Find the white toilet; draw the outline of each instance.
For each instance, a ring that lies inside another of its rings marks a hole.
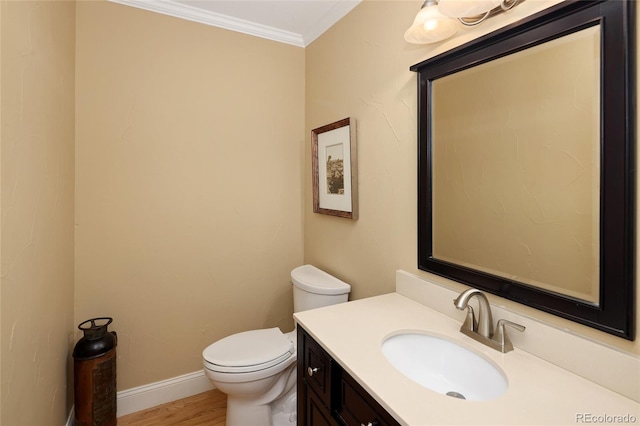
[[[283,334],[279,328],[269,328],[238,333],[224,338],[207,347],[203,352],[204,372],[218,390],[227,394],[227,403],[226,426],[292,426],[296,424],[296,330]],[[293,286],[294,312],[347,302],[351,286],[311,265],[303,265],[292,270],[291,277]]]

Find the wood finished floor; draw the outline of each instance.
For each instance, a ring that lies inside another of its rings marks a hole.
[[[225,426],[226,420],[226,395],[216,389],[186,398],[161,405],[145,410],[120,417],[117,422],[117,426],[171,426],[175,425],[188,426],[197,426],[201,425],[214,426]]]

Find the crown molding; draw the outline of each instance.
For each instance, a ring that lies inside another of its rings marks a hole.
[[[169,0],[109,0],[109,1],[166,15],[238,32],[263,38],[300,47],[305,47],[305,41],[301,35],[271,27],[213,12],[207,11]]]

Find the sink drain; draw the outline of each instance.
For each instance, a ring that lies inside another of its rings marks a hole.
[[[450,391],[445,394],[448,396],[449,396],[461,399],[466,399],[463,395],[457,392],[453,391]]]

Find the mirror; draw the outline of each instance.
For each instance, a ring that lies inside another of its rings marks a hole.
[[[570,296],[594,304],[599,304],[599,198],[600,194],[599,57],[601,29],[596,25],[507,56],[433,80],[431,87],[432,99],[432,257]]]
[[[418,72],[419,139],[418,262],[419,268],[631,340],[634,336],[633,262],[635,209],[634,204],[633,96],[635,88],[631,82],[633,26],[632,2],[566,2],[441,55],[412,66],[411,70]]]

